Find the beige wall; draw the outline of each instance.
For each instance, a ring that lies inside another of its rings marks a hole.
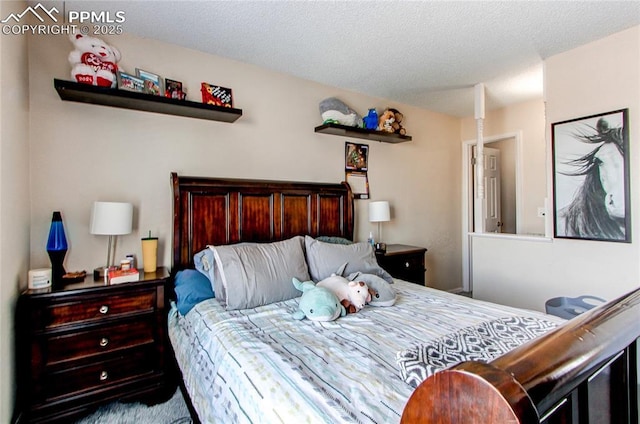
[[[640,198],[636,187],[640,184],[639,163],[640,153],[640,79],[640,26],[630,29],[545,60],[546,112],[547,116],[546,137],[546,163],[550,163],[550,123],[629,107],[632,233],[633,244],[559,239],[544,241],[517,240],[474,236],[472,257],[474,297],[517,306],[543,310],[545,301],[550,297],[590,294],[612,299],[638,286],[640,279],[639,264],[640,228]]]
[[[486,138],[519,132],[522,136],[522,156],[521,160],[522,170],[522,203],[520,232],[524,234],[545,234],[545,228],[544,221],[537,217],[537,208],[545,206],[546,188],[545,107],[543,99],[539,99],[525,102],[501,109],[487,112],[485,116],[483,134]],[[474,117],[469,117],[462,120],[461,128],[462,140],[476,140],[476,123]]]
[[[0,39],[0,357],[2,361],[0,368],[0,422],[9,423],[12,415],[15,391],[14,378],[13,317],[17,295],[24,286],[28,267],[29,249],[29,192],[28,87],[27,42],[25,36],[10,36],[2,35]],[[25,2],[0,2],[0,16],[6,16],[13,11],[23,11]]]
[[[107,239],[88,234],[90,206],[94,200],[129,201],[135,205],[134,234],[120,238],[118,254],[133,253],[140,255],[140,237],[150,232],[160,238],[159,264],[170,265],[170,241],[172,220],[169,175],[172,170],[187,175],[338,182],[344,179],[344,138],[314,133],[313,128],[321,123],[317,104],[326,97],[337,96],[362,114],[370,107],[396,107],[404,113],[407,131],[413,138],[412,142],[400,144],[369,142],[369,175],[372,200],[389,200],[392,206],[392,221],[383,226],[385,242],[414,244],[427,247],[428,284],[447,290],[460,286],[460,208],[459,195],[460,167],[459,119],[334,88],[272,72],[249,65],[155,41],[123,35],[106,39],[121,50],[123,58],[119,65],[130,73],[137,67],[185,82],[191,100],[199,101],[199,82],[206,81],[233,88],[235,105],[245,112],[234,124],[215,122],[61,101],[53,88],[53,77],[69,79],[68,55],[72,44],[63,36],[40,37],[30,45],[31,143],[31,182],[32,198],[31,265],[35,267],[49,264],[44,248],[52,211],[61,209],[70,247],[65,266],[71,270],[91,270],[105,260]],[[375,227],[367,221],[367,201],[356,201],[356,238],[363,241]]]

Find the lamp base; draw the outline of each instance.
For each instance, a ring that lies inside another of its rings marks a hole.
[[[52,284],[53,288],[61,288],[64,284],[62,277],[66,272],[63,263],[67,250],[66,249],[62,250],[47,250],[51,262],[52,268]]]

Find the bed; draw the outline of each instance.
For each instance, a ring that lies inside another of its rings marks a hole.
[[[359,271],[384,279],[388,277],[369,257],[361,243],[346,244],[341,241],[353,239],[354,225],[353,197],[347,183],[336,184],[187,177],[173,173],[173,271],[177,292],[187,285],[184,275],[192,275],[217,295],[195,299],[182,313],[174,303],[168,319],[168,332],[179,372],[181,387],[196,422],[308,423],[491,423],[586,422],[636,423],[638,419],[637,382],[637,340],[640,335],[640,291],[635,291],[567,322],[556,317],[475,300],[396,279],[390,284],[396,296],[393,306],[365,306],[362,310],[328,322],[293,319],[301,293],[282,288],[256,289],[254,257],[268,257],[269,268],[281,268],[286,275],[300,273],[300,252],[313,280],[335,265],[336,255]],[[213,262],[221,266],[193,272],[199,254],[215,252]]]

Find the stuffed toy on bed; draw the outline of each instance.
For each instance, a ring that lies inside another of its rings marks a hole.
[[[366,283],[371,298],[366,303],[372,306],[391,306],[395,304],[397,296],[397,293],[391,282],[389,282],[377,275],[373,274],[365,273],[358,271],[350,274],[345,278],[349,281],[360,281]],[[343,263],[333,275],[344,276],[348,263]],[[346,305],[348,313],[352,313],[356,311]]]
[[[371,301],[371,296],[369,292],[367,284],[362,281],[350,281],[339,275],[335,275],[335,274],[318,282],[316,286],[326,288],[333,292],[342,303],[345,299],[355,308],[354,312],[361,310],[365,305],[366,303]]]
[[[397,296],[395,288],[388,282],[377,275],[358,272],[355,272],[346,277],[348,281],[362,281],[366,283],[369,289],[371,296],[371,301],[367,303],[372,306],[391,306],[395,304]]]
[[[298,310],[293,314],[293,318],[299,320],[306,318],[313,321],[332,321],[341,316],[345,316],[346,312],[345,308],[333,292],[326,288],[319,287],[312,281],[300,282],[295,276],[292,281],[297,290],[304,292],[300,298]]]

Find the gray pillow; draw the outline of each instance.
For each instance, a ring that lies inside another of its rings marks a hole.
[[[312,279],[316,282],[320,281],[330,276],[344,266],[346,267],[341,270],[343,275],[348,275],[355,272],[359,272],[377,275],[390,283],[394,282],[392,276],[378,265],[373,248],[370,244],[363,242],[348,245],[327,243],[317,240],[309,236],[305,236],[306,257],[309,271]]]
[[[306,281],[310,279],[304,255],[303,245],[304,241],[301,235],[288,240],[270,243],[243,243],[235,245],[217,246],[212,247],[215,259],[215,265],[214,288],[217,298],[225,304],[227,310],[252,308],[297,297],[301,294],[291,282],[293,277],[297,278],[301,281]]]

